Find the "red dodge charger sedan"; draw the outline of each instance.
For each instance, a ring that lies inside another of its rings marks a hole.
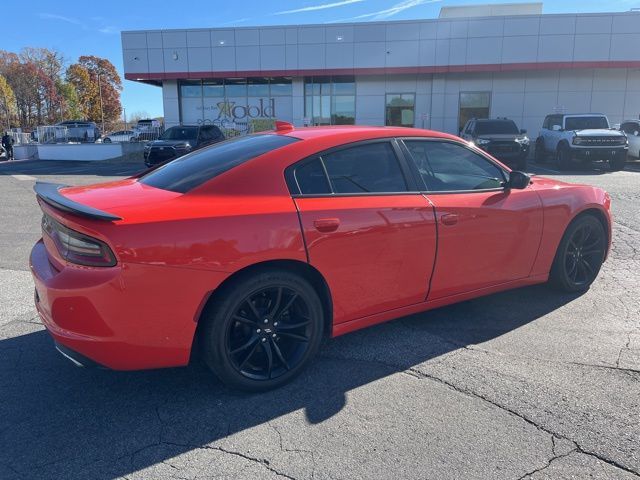
[[[255,391],[276,387],[292,379],[314,357],[324,336],[335,336],[402,316],[503,290],[544,282],[566,291],[584,291],[593,282],[609,250],[611,235],[610,196],[600,188],[563,183],[510,170],[486,153],[454,136],[426,130],[376,127],[325,127],[296,129],[280,121],[275,131],[235,138],[189,154],[133,178],[78,188],[38,182],[35,189],[42,212],[42,237],[30,253],[37,310],[60,352],[79,365],[94,364],[120,370],[186,366],[195,347],[218,378],[234,387]]]

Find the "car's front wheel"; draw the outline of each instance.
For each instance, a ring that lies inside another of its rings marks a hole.
[[[552,267],[550,277],[550,283],[558,289],[569,292],[578,292],[587,290],[596,278],[604,260],[607,246],[606,232],[601,222],[591,214],[583,214],[575,219],[567,228],[558,248]]]
[[[263,391],[278,387],[288,382],[301,372],[318,351],[323,336],[324,314],[320,298],[312,286],[304,278],[286,271],[274,270],[243,277],[223,287],[204,315],[200,338],[204,361],[215,374],[227,385],[247,391]]]
[[[618,155],[613,158],[609,160],[609,166],[612,172],[613,171],[619,171],[624,169],[626,165],[626,155]]]
[[[103,143],[110,143],[112,142],[110,138],[108,137],[107,137],[103,139]]]

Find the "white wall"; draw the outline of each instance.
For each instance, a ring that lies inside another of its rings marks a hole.
[[[122,31],[122,42],[125,77],[134,80],[138,77],[165,78],[164,74],[222,72],[231,76],[243,76],[243,72],[293,72],[303,70],[421,67],[545,63],[550,62],[640,62],[640,12],[621,12],[594,14],[525,15],[478,18],[466,18],[317,25],[150,31]]]
[[[416,93],[416,127],[422,127],[422,113],[428,114],[424,127],[457,134],[460,92],[491,91],[490,117],[505,116],[514,120],[520,128],[526,128],[532,137],[536,137],[546,115],[556,111],[573,112],[596,112],[606,114],[612,124],[621,122],[624,118],[637,118],[640,113],[640,69],[577,69],[573,70],[553,70],[518,72],[473,73],[390,76],[356,76],[356,124],[384,125],[385,93]]]

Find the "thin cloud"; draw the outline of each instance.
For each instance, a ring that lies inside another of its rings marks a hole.
[[[115,34],[119,33],[119,29],[113,26],[106,26],[98,29],[98,32],[105,34]]]
[[[401,12],[415,7],[420,5],[439,2],[443,0],[406,0],[395,4],[389,8],[385,9],[340,20],[336,21],[347,21],[371,18],[375,20],[382,20],[393,16]]]
[[[40,13],[39,16],[41,19],[50,20],[57,20],[84,27],[84,24],[79,20],[74,18],[56,14],[46,13]]]
[[[274,13],[273,15],[282,15],[313,11],[321,10],[339,7],[350,4],[363,2],[365,0],[342,0],[337,2],[305,7],[289,10],[282,11]]]
[[[243,17],[245,18],[240,18],[224,22],[217,24],[220,26],[237,24],[238,23],[244,23],[249,21],[253,19],[249,17]]]

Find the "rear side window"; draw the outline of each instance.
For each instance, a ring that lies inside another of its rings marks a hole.
[[[322,156],[323,161],[334,193],[365,193],[369,192],[388,193],[407,191],[407,185],[398,160],[390,143],[386,142],[379,142],[355,146],[339,150]]]
[[[299,190],[303,194],[327,194],[331,193],[331,189],[327,179],[321,159],[318,157],[295,168],[295,177]]]
[[[295,137],[271,134],[261,134],[234,138],[188,154],[150,172],[140,178],[141,183],[158,188],[181,193],[185,193],[207,181],[249,160],[297,141]]]

